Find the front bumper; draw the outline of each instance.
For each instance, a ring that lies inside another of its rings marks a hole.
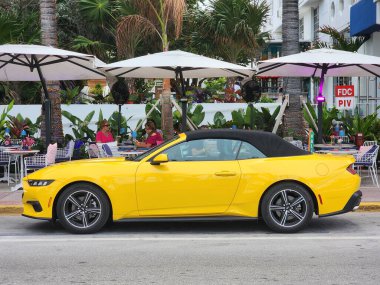
[[[362,192],[359,190],[360,191],[356,191],[350,198],[344,207],[343,210],[327,214],[321,215],[318,216],[320,217],[324,217],[342,214],[345,213],[352,211],[354,211],[358,209],[361,201],[362,196]]]

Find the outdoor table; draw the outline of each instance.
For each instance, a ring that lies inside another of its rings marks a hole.
[[[321,150],[336,149],[356,149],[356,145],[352,144],[345,144],[341,143],[343,144],[314,144],[314,148],[321,149]]]
[[[143,153],[147,151],[147,149],[143,150],[142,150],[137,149],[137,150],[121,151],[119,151],[119,153],[121,156],[130,157],[132,158]]]
[[[356,150],[350,149],[332,149],[330,150],[320,150],[316,152],[319,153],[332,154],[337,155],[351,155],[356,154],[360,151]]]
[[[11,149],[9,150],[5,150],[4,153],[7,153],[13,155],[17,158],[20,158],[20,169],[21,167],[20,174],[20,182],[15,185],[16,186],[11,187],[11,191],[16,191],[20,189],[22,189],[22,180],[24,176],[24,161],[23,157],[28,155],[35,154],[39,152],[39,150],[25,150],[15,149]]]

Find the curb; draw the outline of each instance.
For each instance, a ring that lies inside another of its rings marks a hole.
[[[11,215],[22,214],[23,210],[23,206],[21,205],[0,205],[0,215]]]
[[[0,215],[11,215],[22,214],[23,210],[23,206],[21,205],[0,205]],[[359,209],[356,211],[363,212],[380,212],[380,202],[361,202]]]

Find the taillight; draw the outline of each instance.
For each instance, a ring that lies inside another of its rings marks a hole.
[[[357,173],[353,167],[353,164],[352,164],[347,167],[347,171],[354,175]]]

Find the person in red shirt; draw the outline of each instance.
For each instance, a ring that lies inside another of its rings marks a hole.
[[[104,143],[113,142],[114,140],[113,136],[111,132],[110,125],[108,121],[104,119],[100,124],[101,128],[97,133],[96,136],[96,142],[99,143]]]
[[[145,125],[145,130],[148,136],[143,142],[136,141],[135,143],[137,147],[143,147],[148,148],[153,147],[159,144],[163,141],[163,139],[159,132],[157,132],[154,122],[148,121]]]

